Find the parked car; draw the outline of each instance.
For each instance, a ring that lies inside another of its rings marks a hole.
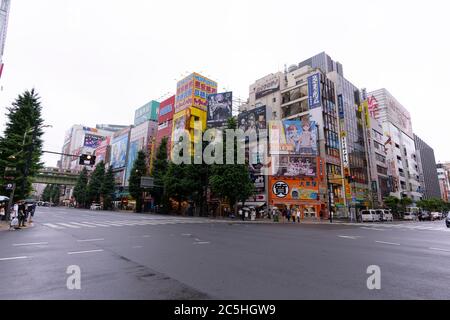
[[[427,211],[423,211],[419,213],[418,218],[419,221],[431,221],[431,214]]]
[[[377,209],[376,212],[379,216],[379,220],[382,221],[393,221],[393,215],[391,211],[392,210],[382,209]]]
[[[378,212],[377,214],[377,210],[370,209],[368,210],[362,210],[360,213],[362,222],[367,221],[373,222],[380,221],[380,216]]]
[[[431,219],[432,221],[437,220],[441,220],[442,218],[442,213],[440,212],[431,212]]]
[[[418,219],[418,217],[416,213],[410,212],[405,212],[403,215],[403,220],[413,221],[417,221]]]
[[[447,215],[446,222],[447,229],[448,228],[450,228],[450,215]]]
[[[90,207],[90,210],[101,210],[101,205],[97,203],[93,203]]]

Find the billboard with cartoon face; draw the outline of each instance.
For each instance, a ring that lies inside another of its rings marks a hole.
[[[270,146],[271,154],[284,154],[308,156],[316,156],[318,153],[318,147],[317,143],[318,139],[318,130],[315,122],[309,120],[309,117],[303,117],[302,120],[271,121],[269,126],[270,132]]]

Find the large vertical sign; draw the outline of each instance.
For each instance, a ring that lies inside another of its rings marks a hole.
[[[347,143],[346,136],[344,132],[341,135],[341,141],[342,155],[342,159],[344,168],[348,168],[349,166],[349,161]]]
[[[344,105],[343,98],[342,94],[339,94],[338,97],[338,105],[339,115],[339,119],[344,119]]]
[[[320,74],[318,73],[308,77],[308,94],[309,108],[311,109],[322,106],[321,105],[321,97],[320,78]]]
[[[224,93],[220,93],[208,95],[208,108],[207,121],[208,127],[220,127],[226,124],[228,119],[232,117],[232,92],[226,92]]]

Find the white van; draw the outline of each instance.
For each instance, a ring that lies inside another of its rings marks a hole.
[[[380,221],[393,221],[393,215],[391,211],[392,210],[382,209],[375,210],[379,216]]]
[[[377,210],[370,209],[368,210],[363,210],[360,212],[361,216],[362,222],[368,221],[373,222],[380,221],[380,216],[378,212],[377,214]]]

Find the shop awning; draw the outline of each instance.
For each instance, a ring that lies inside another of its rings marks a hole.
[[[247,206],[259,207],[267,204],[265,203],[267,202],[261,201],[263,202],[245,202],[244,205]],[[238,205],[242,206],[242,202],[239,202]]]

